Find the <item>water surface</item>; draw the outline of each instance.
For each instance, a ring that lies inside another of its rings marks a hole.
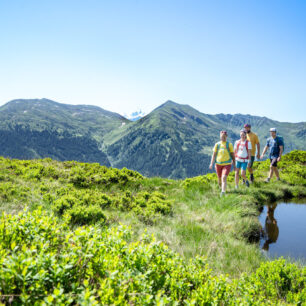
[[[282,202],[264,206],[264,209],[259,218],[263,228],[262,237],[260,241],[260,248],[270,257],[289,257],[306,262],[306,202],[304,199],[303,203],[292,202],[288,203]]]

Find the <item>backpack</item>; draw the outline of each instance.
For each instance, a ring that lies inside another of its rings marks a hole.
[[[241,141],[240,139],[237,143],[237,154],[238,152]],[[248,146],[249,142],[246,138],[246,145],[245,143],[246,147],[247,153],[248,155]],[[238,157],[236,153],[236,157],[244,160],[248,160],[250,158],[248,156],[245,158]]]
[[[230,151],[229,147],[229,143],[227,140],[226,145],[226,150],[228,151],[230,159],[226,161],[221,162],[218,164],[230,163],[232,160]],[[219,152],[221,146],[221,142],[218,142],[217,144],[217,148],[216,157],[218,156],[218,152]]]
[[[284,141],[282,136],[276,136],[276,140],[278,147],[280,142],[278,141],[282,140],[283,146],[283,153],[285,149],[285,146]]]

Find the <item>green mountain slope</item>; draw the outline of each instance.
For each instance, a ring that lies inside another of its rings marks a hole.
[[[36,158],[51,157],[58,160],[74,160],[92,162],[98,162],[104,165],[110,166],[110,163],[105,153],[101,151],[100,144],[102,139],[105,134],[127,122],[127,120],[118,114],[106,111],[98,107],[82,105],[75,106],[58,103],[47,99],[36,99],[32,100],[14,100],[6,104],[0,108],[0,154],[8,157],[25,159]]]
[[[168,101],[155,110],[147,116],[132,124],[127,126],[119,139],[107,143],[107,154],[113,158],[113,166],[120,167],[125,166],[149,176],[160,176],[174,178],[182,178],[206,172],[209,162],[209,152],[211,144],[215,142],[216,138],[215,132],[218,127],[216,123],[208,116],[200,113],[187,105],[181,105]]]
[[[24,99],[20,99],[11,101],[0,107],[0,129],[9,129],[17,125],[19,125],[32,130],[42,131],[47,130],[52,131],[56,131],[60,133],[65,132],[76,135],[84,135],[88,134],[100,141],[104,135],[117,128],[129,121],[117,113],[110,112],[96,106],[84,105],[71,105],[59,103],[48,99],[32,99],[28,100]]]

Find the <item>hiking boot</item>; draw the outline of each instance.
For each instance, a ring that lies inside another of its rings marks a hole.
[[[263,182],[269,183],[270,182],[270,178],[268,178]]]
[[[235,189],[238,189],[238,185],[235,185]]]
[[[253,183],[254,181],[254,175],[252,174],[250,174],[250,182]]]
[[[246,183],[245,183],[248,188],[250,185],[248,180],[246,180]]]
[[[243,179],[242,183],[244,186],[245,182],[246,184],[245,179]]]
[[[225,192],[221,191],[220,196],[220,197],[224,197],[225,196]]]

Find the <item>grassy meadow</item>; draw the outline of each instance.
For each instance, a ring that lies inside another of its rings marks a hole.
[[[232,172],[229,177],[228,191],[225,197],[220,198],[216,175],[212,174],[181,180],[172,180],[160,178],[146,178],[136,172],[126,169],[118,170],[94,164],[72,162],[59,162],[49,159],[25,161],[0,158],[0,209],[2,213],[0,236],[1,265],[0,272],[0,295],[15,294],[11,299],[11,303],[36,304],[96,304],[167,304],[175,301],[179,304],[249,304],[253,301],[258,304],[293,303],[306,302],[306,268],[283,260],[270,262],[262,255],[257,243],[261,229],[258,216],[263,203],[284,199],[306,197],[306,151],[293,151],[283,157],[279,165],[282,182],[273,181],[268,184],[263,182],[269,169],[268,161],[255,164],[255,183],[248,188],[244,186],[235,191]],[[63,285],[68,277],[65,273],[71,274],[71,286]],[[42,257],[50,257],[50,261],[46,263]],[[8,303],[4,296],[0,301]]]

